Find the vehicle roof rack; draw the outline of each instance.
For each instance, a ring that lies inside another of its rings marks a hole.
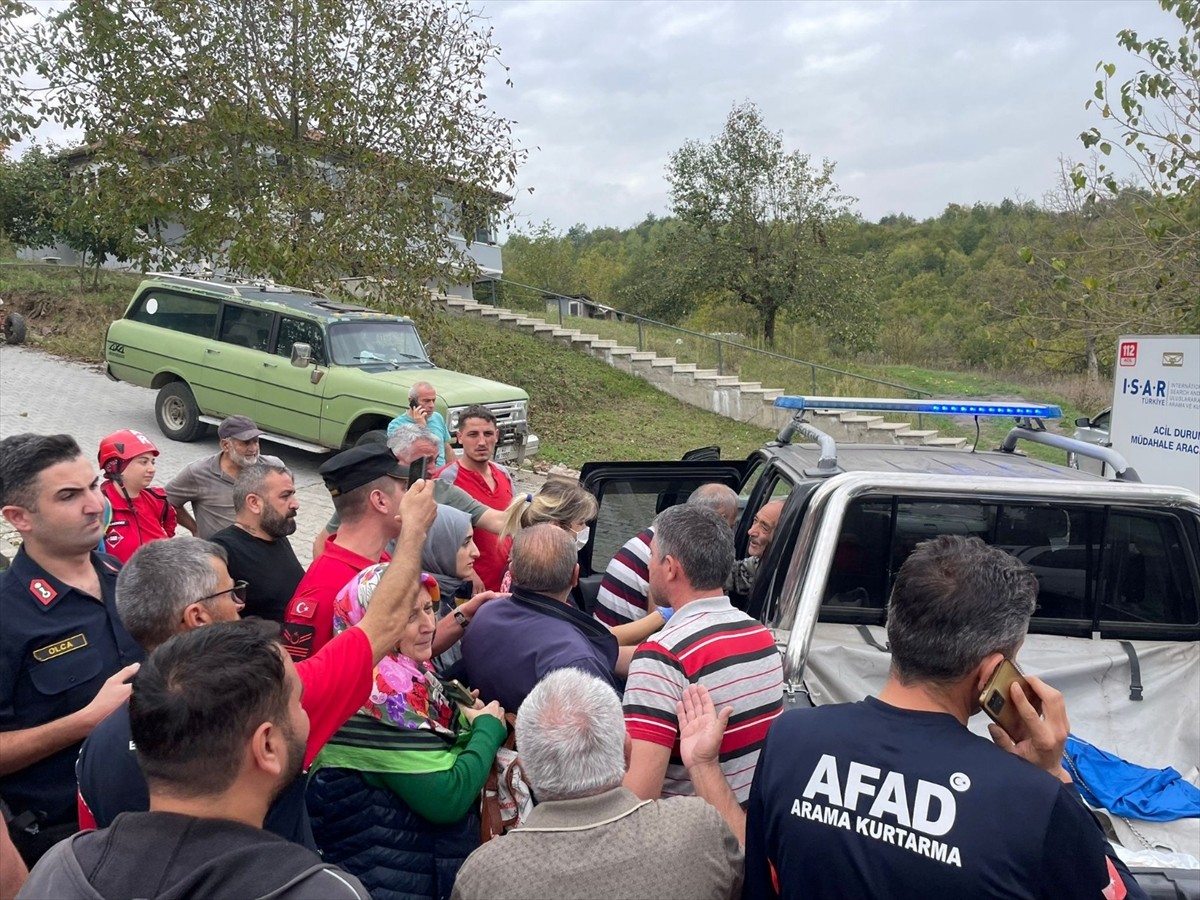
[[[276,283],[268,279],[262,279],[246,281],[230,278],[217,279],[168,272],[148,273],[148,277],[164,278],[201,286],[235,296],[244,297],[256,291],[262,293],[284,293],[325,299],[325,295],[320,292]]]

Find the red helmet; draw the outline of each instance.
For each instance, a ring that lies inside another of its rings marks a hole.
[[[121,430],[106,437],[100,442],[98,461],[105,476],[110,478],[121,473],[130,460],[147,453],[159,455],[158,449],[143,433],[132,430]]]

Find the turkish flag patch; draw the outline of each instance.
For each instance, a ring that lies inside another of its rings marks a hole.
[[[302,600],[298,600],[293,603],[291,609],[292,615],[302,618],[309,619],[313,618],[316,610],[316,604],[310,601]]]
[[[44,605],[49,605],[57,596],[57,592],[49,583],[44,580],[39,578],[31,581],[29,585],[30,592]]]
[[[295,661],[307,659],[311,655],[313,639],[316,630],[312,625],[285,623],[282,629],[282,641],[284,648]]]

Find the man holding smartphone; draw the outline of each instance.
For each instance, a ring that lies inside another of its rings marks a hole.
[[[408,410],[395,418],[388,424],[386,431],[389,439],[402,424],[413,424],[427,428],[437,436],[438,442],[436,465],[438,469],[456,458],[453,448],[450,432],[443,416],[435,410],[437,396],[436,389],[429,382],[416,382],[410,388],[408,396]]]
[[[1061,761],[1069,726],[1062,695],[1036,677],[995,679],[998,667],[1017,656],[1034,609],[1038,586],[1034,574],[1019,560],[974,538],[943,536],[921,543],[900,568],[888,607],[887,630],[893,664],[881,695],[863,701],[784,713],[771,728],[757,766],[746,815],[746,897],[831,898],[854,896],[901,898],[989,896],[994,897],[1116,898],[1145,896],[1127,871],[1112,859],[1103,833],[1075,791]],[[1012,734],[991,724],[993,743],[971,733],[965,724],[1000,684],[1017,715]]]

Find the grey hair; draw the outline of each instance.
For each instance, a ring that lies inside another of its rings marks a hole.
[[[411,386],[408,393],[408,400],[410,404],[416,402],[418,394],[421,388],[428,388],[434,390],[436,393],[436,388],[430,383],[426,381],[418,381]]]
[[[552,523],[545,522],[520,530],[513,539],[509,563],[513,584],[535,592],[554,595],[570,589],[572,576],[578,557],[574,535]]]
[[[595,676],[574,668],[563,668],[551,672],[536,685],[520,706],[516,727],[516,739],[523,768],[538,800],[569,799],[597,794],[620,785],[625,773],[624,743],[625,727],[621,701],[611,686]]]
[[[738,494],[726,485],[718,483],[707,483],[701,485],[693,491],[686,504],[711,509],[728,521],[736,521],[738,514]]]
[[[1023,562],[975,537],[944,535],[919,543],[900,568],[888,603],[887,628],[894,672],[902,684],[925,681],[948,684],[964,678],[989,654],[998,652],[1011,657],[1022,642],[1035,607],[1038,588],[1036,576]]]
[[[734,558],[733,533],[726,520],[712,509],[692,504],[672,506],[658,515],[654,522],[654,543],[657,558],[673,557],[682,568],[693,589],[704,590],[723,587],[732,569]]]
[[[415,455],[413,447],[420,442],[427,442],[433,445],[435,454],[441,443],[439,437],[427,427],[414,424],[401,424],[387,440],[387,445],[397,459],[405,464],[411,463]]]
[[[145,650],[151,650],[179,631],[185,607],[216,592],[218,578],[209,560],[215,558],[227,563],[227,555],[224,548],[212,542],[193,537],[179,537],[155,541],[142,545],[125,564],[118,576],[116,591],[117,611],[127,631]]]
[[[289,479],[293,477],[292,472],[284,465],[277,465],[260,461],[250,466],[244,467],[239,473],[234,482],[232,497],[235,513],[239,513],[243,510],[248,496],[252,494],[263,497],[267,479],[272,474],[286,475]]]

